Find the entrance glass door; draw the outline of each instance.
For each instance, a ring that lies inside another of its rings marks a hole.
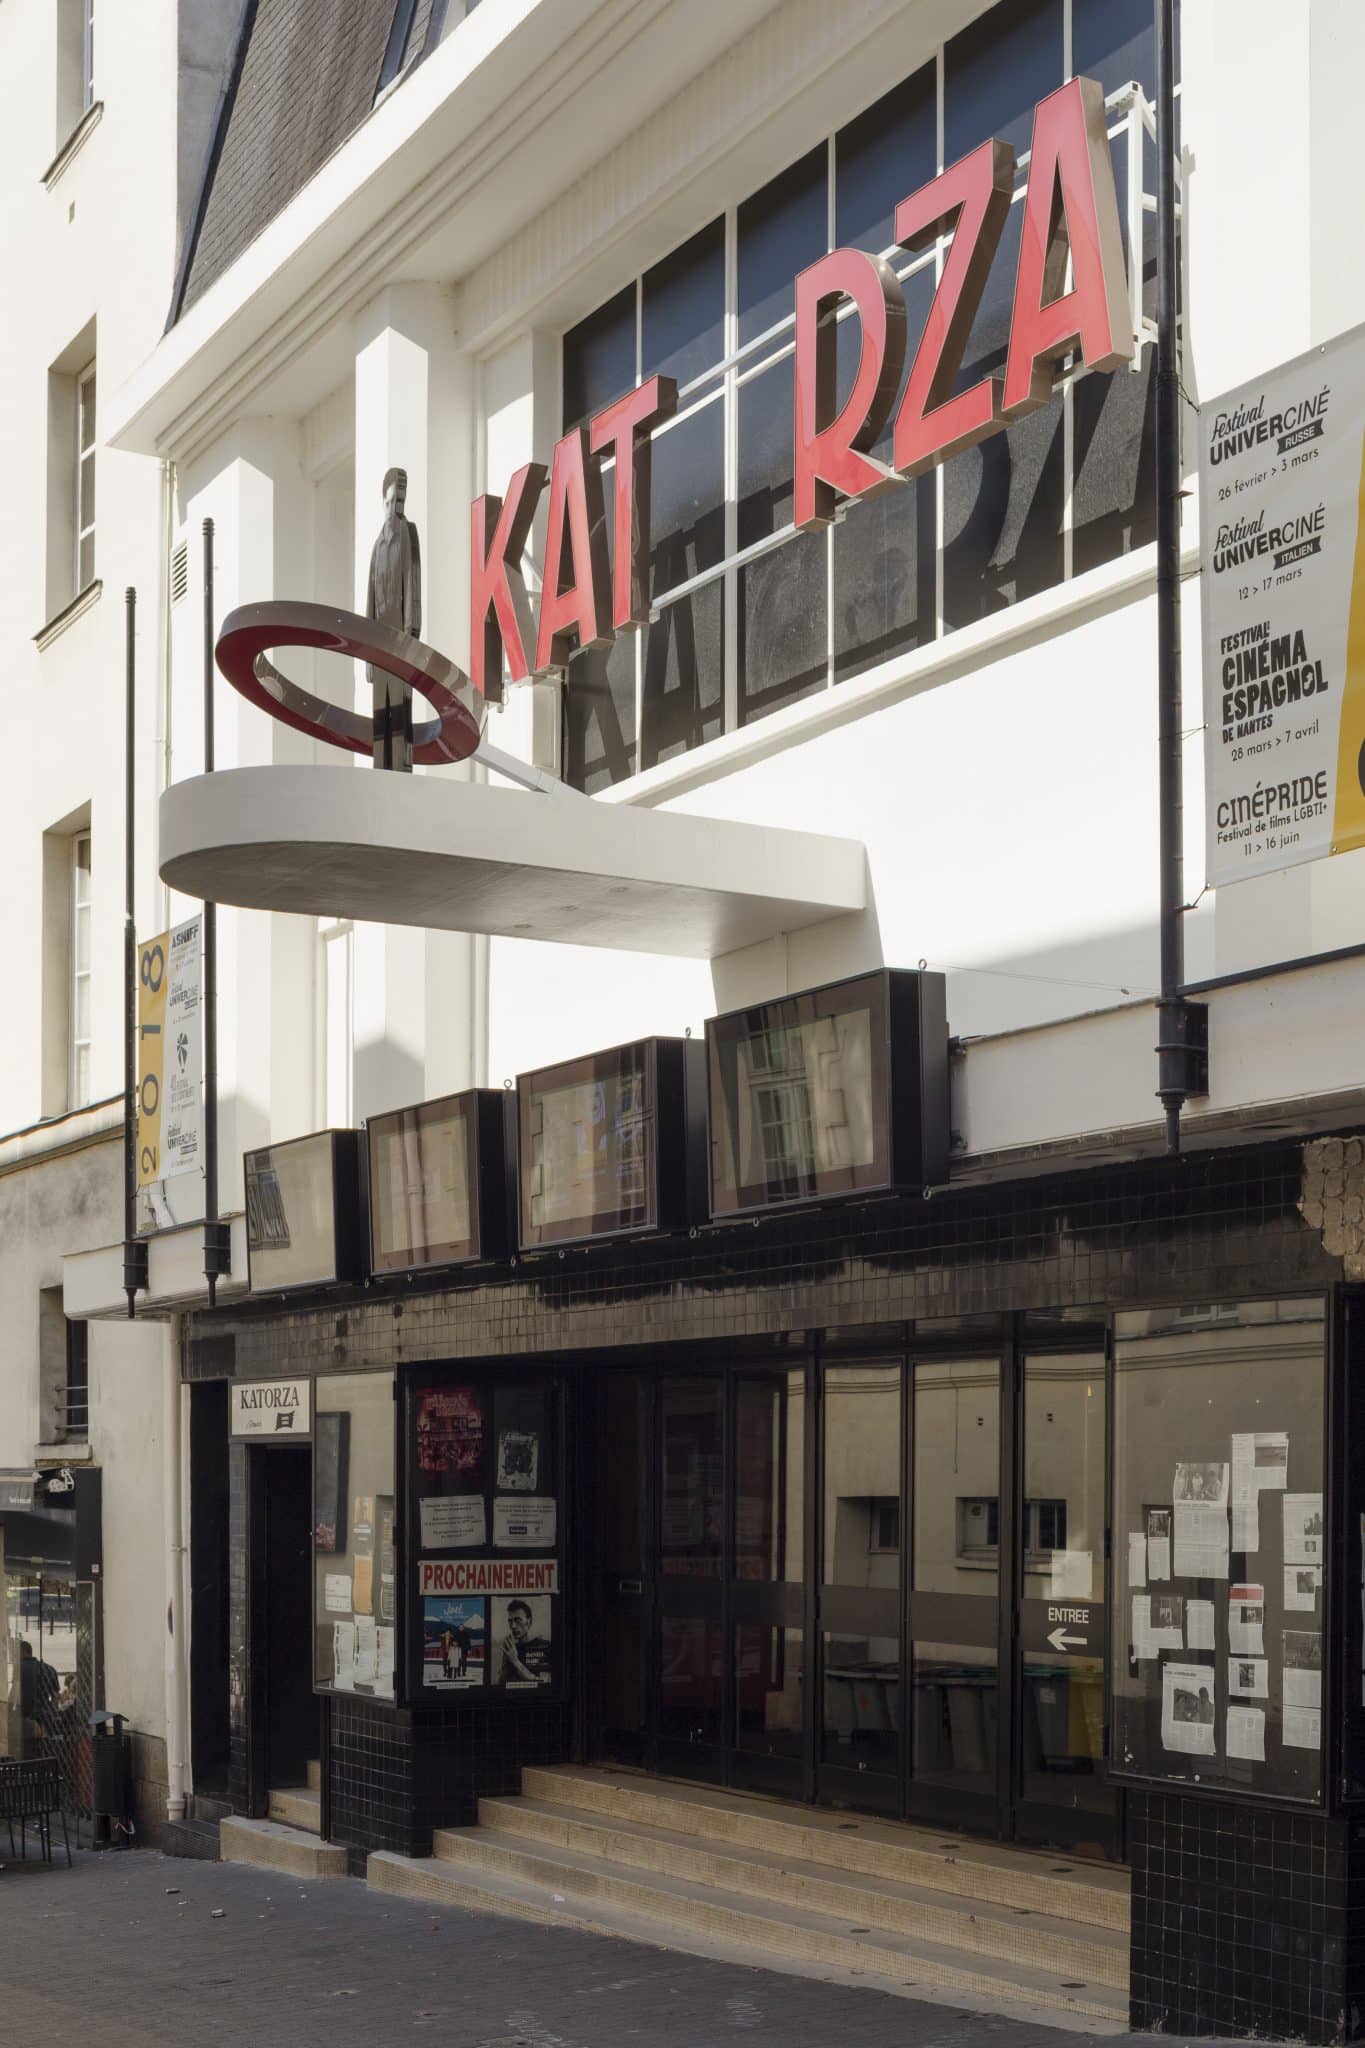
[[[728,1574],[733,1740],[730,1781],[756,1789],[799,1794],[803,1791],[806,1711],[804,1597],[805,1477],[805,1372],[803,1366],[788,1370],[741,1372],[733,1379],[734,1511],[732,1562]]]
[[[913,1367],[912,1548],[910,1677],[912,1702],[911,1770],[907,1804],[909,1812],[967,1828],[994,1830],[1000,1823],[1001,1698],[1000,1683],[1002,1513],[1009,1514],[1001,1495],[1001,1356],[997,1353],[968,1358],[916,1359]]]
[[[718,1372],[685,1376],[662,1375],[658,1383],[659,1533],[657,1678],[659,1767],[665,1771],[723,1782],[725,1772],[725,1700],[722,1578],[725,1560],[725,1377]]]
[[[827,1365],[823,1385],[823,1471],[819,1603],[822,1679],[817,1775],[817,1796],[834,1802],[894,1816],[900,1803],[902,1706],[901,1638],[902,1362],[898,1360]]]
[[[1103,1352],[1026,1352],[1023,1361],[1023,1459],[1022,1592],[1019,1610],[1020,1676],[1017,1834],[1026,1839],[1060,1842],[1095,1853],[1112,1853],[1116,1834],[1116,1798],[1102,1777],[1105,1660],[1106,1384]]]

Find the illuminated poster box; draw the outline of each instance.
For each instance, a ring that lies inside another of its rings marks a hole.
[[[522,1249],[685,1227],[697,1220],[704,1191],[705,1103],[704,1048],[700,1040],[649,1038],[521,1076],[517,1085],[519,1133],[519,1235]]]
[[[499,1090],[471,1090],[370,1118],[366,1127],[370,1203],[370,1269],[375,1275],[502,1257],[514,1247],[511,1209],[512,1140],[508,1134],[513,1098]]]
[[[249,1283],[252,1293],[267,1293],[362,1279],[365,1272],[364,1178],[360,1131],[333,1129],[247,1153],[244,1157]]]
[[[854,1195],[945,1184],[948,1176],[949,1128],[945,983],[941,974],[884,970],[754,1006],[707,1022],[711,1214],[717,1218]]]

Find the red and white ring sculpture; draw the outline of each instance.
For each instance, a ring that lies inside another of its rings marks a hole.
[[[282,722],[316,740],[370,756],[374,743],[372,718],[334,706],[289,680],[269,658],[268,652],[290,647],[324,650],[366,662],[425,696],[437,716],[413,728],[412,757],[415,764],[436,765],[468,760],[480,746],[486,713],[485,700],[458,666],[413,636],[344,610],[314,603],[276,600],[233,609],[224,622],[215,650],[221,674],[247,699]]]

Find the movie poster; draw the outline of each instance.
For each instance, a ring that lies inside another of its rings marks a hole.
[[[544,1422],[544,1395],[540,1388],[500,1388],[496,1394],[495,1409],[497,1445],[496,1486],[500,1492],[536,1493],[540,1479]]]
[[[447,1388],[422,1390],[417,1396],[416,1432],[417,1468],[422,1475],[455,1480],[455,1490],[474,1489],[480,1482],[484,1456],[484,1409],[479,1390],[469,1385]]]
[[[518,1596],[491,1599],[492,1683],[511,1689],[530,1689],[553,1682],[552,1633],[552,1601],[549,1595]]]
[[[480,1597],[442,1597],[429,1597],[423,1600],[423,1686],[434,1689],[466,1689],[485,1684],[487,1664],[486,1629],[486,1601]]]

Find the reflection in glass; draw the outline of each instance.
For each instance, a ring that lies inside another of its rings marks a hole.
[[[563,423],[565,431],[585,420],[631,389],[636,381],[636,286],[632,282],[563,336]]]
[[[735,1632],[736,1741],[740,1749],[768,1756],[795,1757],[801,1756],[804,1703],[803,1656],[803,1633],[800,1629],[748,1623],[738,1625]]]
[[[804,1485],[804,1374],[799,1368],[786,1375],[741,1376],[736,1387],[736,1440],[734,1577],[744,1580],[801,1582]]]
[[[839,131],[835,138],[835,245],[882,253],[894,243],[894,212],[900,201],[933,178],[936,172],[936,66],[931,62],[913,73]]]
[[[737,230],[739,340],[742,345],[793,313],[793,279],[828,248],[828,148],[822,143],[738,207]]]
[[[660,1569],[665,1575],[718,1578],[721,1572],[724,1507],[723,1482],[723,1382],[718,1377],[666,1378],[660,1384],[660,1416],[662,1439],[662,1515],[660,1537]]]
[[[662,607],[656,619],[644,628],[642,765],[647,767],[720,732],[723,718],[724,672],[724,581],[720,578],[689,596]],[[720,401],[709,403],[654,438],[652,459],[650,587],[656,597],[720,563],[724,555],[724,414]]]
[[[619,1229],[648,1221],[651,1205],[653,1134],[644,1046],[634,1044],[593,1060],[591,1078],[555,1080],[534,1078],[526,1091],[524,1106],[527,1119],[527,1176],[523,1194],[530,1230],[551,1235],[577,1228]]]
[[[427,1103],[370,1120],[367,1128],[373,1264],[376,1270],[399,1270],[426,1262],[438,1263],[467,1256],[478,1250],[471,1206],[472,1102],[466,1098]]]
[[[721,1740],[723,1719],[722,1632],[719,1622],[664,1614],[660,1623],[660,1736],[668,1740],[718,1746]]]
[[[721,359],[724,347],[725,222],[723,215],[645,273],[642,282],[642,378],[660,374],[672,376],[681,388]]]
[[[901,1372],[899,1362],[827,1366],[824,1410],[823,1605],[833,1622],[824,1635],[821,1736],[821,1760],[845,1769],[894,1776],[897,1770],[900,1694],[899,1588],[900,1584]]]
[[[996,1648],[999,1577],[999,1358],[989,1356],[977,1359],[919,1360],[914,1372],[914,1593],[957,1596],[956,1620],[943,1624],[946,1640],[916,1640],[913,1646],[913,1769],[916,1779],[978,1794],[993,1791],[998,1721],[997,1655]],[[975,1643],[952,1639],[952,1628],[979,1638]]]
[[[818,1192],[831,1193],[867,1184],[887,1170],[879,1149],[873,1066],[873,1020],[869,1007],[835,1008],[798,1002],[774,1003],[730,1020],[713,1035],[713,1110],[719,1193],[737,1201],[793,1199]]]

